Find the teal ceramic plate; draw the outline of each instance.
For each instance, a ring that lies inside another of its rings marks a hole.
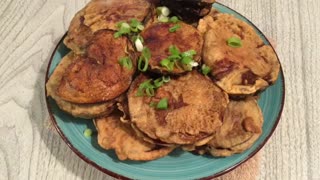
[[[56,104],[51,98],[47,98],[47,105],[54,125],[63,139],[73,151],[85,161],[102,171],[114,177],[124,179],[128,178],[133,179],[154,179],[165,180],[173,179],[177,180],[182,179],[195,179],[216,177],[233,169],[250,158],[262,148],[275,129],[279,121],[283,106],[284,100],[284,79],[282,70],[276,83],[260,95],[259,104],[263,112],[265,121],[263,127],[263,133],[256,143],[248,150],[241,154],[235,155],[225,158],[215,158],[208,156],[201,156],[180,150],[176,150],[167,156],[158,160],[147,162],[118,161],[116,155],[112,150],[106,151],[100,148],[97,143],[97,137],[85,138],[82,132],[88,127],[94,129],[92,121],[72,117],[59,109]],[[46,76],[48,78],[62,58],[69,50],[63,44],[61,40],[53,54],[48,69]],[[233,10],[215,2],[214,7],[224,13],[232,14],[252,25],[267,44],[269,43],[263,34],[251,23],[245,18]]]

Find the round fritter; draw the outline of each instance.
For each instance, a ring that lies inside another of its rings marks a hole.
[[[66,37],[64,40],[64,44],[69,48],[76,54],[84,54],[85,52],[85,48],[88,43],[92,37],[93,36],[93,32],[91,31],[89,27],[83,24],[84,18],[84,11],[82,10],[78,12],[72,20],[69,27],[67,36]]]
[[[136,64],[136,57],[132,45],[126,37],[122,37],[115,39],[112,31],[103,30],[96,33],[89,43],[86,56],[77,56],[75,61],[68,66],[57,91],[57,94],[63,99],[75,103],[96,103],[111,100],[117,97],[127,90],[130,85],[132,78],[133,73],[134,75]],[[130,57],[132,64],[132,68],[128,68],[119,64],[119,60],[124,57]]]
[[[216,133],[214,138],[208,143],[209,151],[213,156],[230,156],[236,153],[240,153],[250,148],[254,142],[258,139],[262,132],[263,120],[263,116],[260,108],[254,98],[249,98],[244,101],[231,101],[228,105],[227,109],[225,113],[222,125]]]
[[[110,114],[113,110],[116,102],[116,100],[113,100],[101,103],[95,104],[78,104],[69,102],[61,99],[56,93],[56,91],[67,68],[76,59],[74,54],[73,53],[69,53],[63,58],[50,77],[46,85],[47,93],[47,95],[52,97],[56,102],[59,107],[63,110],[73,115],[73,116],[82,118],[89,119],[96,117],[98,117]]]
[[[90,28],[94,32],[103,29],[108,29],[117,30],[117,23],[124,21],[128,21],[132,19],[136,19],[141,22],[143,21],[150,12],[152,8],[151,3],[146,0],[95,0],[88,3],[84,10],[84,24]]]
[[[265,44],[259,36],[251,26],[231,15],[219,13],[213,10],[212,14],[200,20],[198,28],[204,35],[203,62],[210,67],[212,70],[211,74],[215,79],[218,86],[219,86],[229,94],[240,95],[248,95],[264,89],[268,86],[276,81],[280,69],[280,65],[276,55],[271,46]],[[227,42],[231,37],[241,39],[242,46],[237,48],[229,46]]]
[[[96,118],[95,123],[98,133],[98,144],[103,148],[107,150],[114,149],[117,155],[120,160],[125,160],[127,159],[139,161],[145,161],[157,159],[165,156],[171,152],[175,147],[163,147],[152,144],[144,141],[136,136],[133,130],[129,124],[122,123],[120,120],[120,115],[112,114],[111,116],[97,119]]]
[[[203,40],[201,35],[197,29],[192,26],[182,22],[176,24],[172,23],[161,23],[157,22],[152,24],[151,24],[144,29],[141,34],[144,40],[144,45],[150,49],[151,53],[151,59],[149,60],[149,64],[152,71],[156,72],[165,73],[178,74],[183,73],[188,71],[181,68],[183,65],[179,63],[180,68],[175,65],[174,69],[172,71],[168,71],[167,68],[161,66],[160,63],[162,60],[170,56],[169,47],[173,45],[177,47],[181,52],[183,52],[191,50],[195,50],[197,54],[193,57],[196,62],[200,62],[201,58],[202,48],[203,44]],[[175,32],[169,32],[169,29],[177,25],[181,27]]]
[[[151,97],[145,96],[141,97],[137,96],[139,85],[149,78],[141,74],[135,79],[131,86],[128,94],[129,110],[131,118],[131,122],[140,130],[152,139],[157,139],[163,142],[171,144],[194,144],[213,134],[222,123],[222,116],[228,102],[228,98],[227,94],[221,91],[218,87],[213,84],[211,80],[194,71],[175,79],[173,79],[156,90],[155,96]],[[159,110],[155,107],[151,107],[149,103],[157,103],[164,98],[168,98],[168,109],[164,110]]]

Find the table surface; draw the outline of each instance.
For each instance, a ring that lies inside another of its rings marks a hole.
[[[46,68],[53,49],[67,29],[70,21],[76,11],[83,7],[88,0],[0,0],[0,7],[0,145],[0,179],[60,179],[64,178],[69,180],[78,179],[113,179],[88,165],[72,152],[58,135],[48,127],[48,117],[44,97],[44,80]],[[261,166],[259,179],[320,179],[320,140],[320,102],[318,98],[320,87],[320,77],[318,71],[320,67],[320,0],[315,0],[220,0],[220,2],[238,11],[249,19],[262,30],[262,32],[276,43],[276,48],[283,67],[286,81],[286,97],[284,109],[280,123],[272,137],[262,150]]]

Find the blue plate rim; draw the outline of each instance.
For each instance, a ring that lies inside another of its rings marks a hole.
[[[282,77],[281,85],[283,87],[281,104],[279,113],[270,133],[260,145],[251,153],[241,161],[226,169],[207,177],[200,178],[201,180],[205,180],[218,177],[229,172],[233,170],[253,157],[256,153],[260,151],[268,141],[273,134],[275,130],[278,125],[283,111],[285,99],[285,79],[281,63],[277,53],[272,45],[266,37],[267,42],[269,43],[276,55],[279,61],[280,65],[280,73]],[[52,113],[50,103],[49,105],[48,98],[47,90],[45,87],[45,96],[46,106],[49,113],[50,118],[56,130],[60,136],[71,150],[79,157],[87,163],[91,165],[97,169],[115,178],[120,179],[126,179],[130,180],[130,178],[113,172],[97,164],[84,155],[76,148],[72,144],[69,140],[65,135],[58,125],[55,118]],[[63,43],[64,38],[67,36],[67,31],[62,37],[58,43],[53,51],[47,66],[46,75],[44,85],[46,88],[46,84],[49,78],[49,72],[53,58],[60,44]],[[214,3],[222,6],[231,10],[235,12],[243,18],[247,20],[260,34],[264,35],[260,29],[248,19],[240,13],[229,7],[218,2]]]

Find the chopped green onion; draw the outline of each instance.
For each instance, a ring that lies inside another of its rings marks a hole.
[[[154,86],[157,88],[161,87],[163,84],[164,83],[163,78],[159,78],[155,80],[154,81]]]
[[[92,130],[88,128],[84,130],[84,136],[87,138],[91,137],[92,134]]]
[[[130,26],[132,27],[136,27],[141,24],[137,19],[131,19]]]
[[[138,69],[143,72],[145,72],[148,68],[148,62],[149,64],[148,59],[141,57],[140,57],[138,61]]]
[[[117,38],[118,38],[125,34],[130,34],[131,32],[131,28],[129,24],[125,22],[120,22],[117,24],[118,30],[119,28],[118,32],[114,33],[114,37]]]
[[[173,55],[180,55],[180,51],[175,45],[171,45],[169,48],[169,52]]]
[[[144,47],[140,39],[136,39],[135,44],[135,46],[138,52],[142,52],[143,51],[143,47]]]
[[[148,95],[152,95],[153,92],[154,95],[154,90],[152,93],[152,90],[149,90],[154,88],[154,87],[151,83],[152,79],[148,79],[150,80],[147,80],[140,84],[138,88],[138,92],[137,92],[136,96],[143,96],[144,94],[144,92],[145,90]]]
[[[165,16],[161,15],[158,17],[158,19],[159,21],[165,23],[169,22],[169,18]]]
[[[166,7],[164,6],[160,7],[157,7],[156,10],[158,16],[163,15],[164,16],[168,16],[170,14],[170,10]]]
[[[151,53],[149,48],[145,47],[144,47],[142,51],[142,55],[140,57],[138,61],[138,69],[143,72],[145,72],[148,68],[149,60],[151,57]]]
[[[170,77],[170,76],[165,77],[164,75],[162,78],[163,82],[167,83],[171,80]]]
[[[128,57],[122,57],[121,59],[120,57],[119,63],[120,65],[128,69],[132,69],[132,65],[133,67],[131,59]]]
[[[169,32],[173,33],[174,32],[175,32],[182,27],[178,24],[174,25],[173,27],[169,28]]]
[[[168,59],[164,59],[160,61],[160,65],[164,67],[168,67],[168,66],[170,62],[170,60]]]
[[[176,16],[172,16],[169,21],[172,23],[176,23],[180,21],[178,17]]]
[[[187,57],[183,57],[181,61],[181,63],[187,65],[189,64],[194,60],[190,57],[186,56]]]
[[[164,110],[168,108],[168,99],[166,98],[164,98],[160,100],[157,105],[157,109],[159,109]]]
[[[114,33],[114,38],[118,38],[122,36],[123,35],[119,32],[115,32],[117,33]]]
[[[194,50],[188,50],[190,51],[186,51],[182,53],[181,54],[182,57],[191,57],[191,58],[198,53]]]
[[[228,39],[227,42],[228,46],[236,48],[242,47],[242,42],[240,38],[236,37],[232,37]]]
[[[207,75],[211,72],[211,68],[208,66],[204,64],[203,64],[201,68],[202,72],[202,74]]]
[[[146,94],[150,97],[154,96],[155,94],[154,87],[153,86],[151,87],[146,88]]]
[[[137,26],[137,29],[141,30],[140,31],[144,30],[144,26],[140,24]]]
[[[181,56],[179,55],[172,55],[168,56],[168,59],[174,61],[182,59],[181,58]]]

